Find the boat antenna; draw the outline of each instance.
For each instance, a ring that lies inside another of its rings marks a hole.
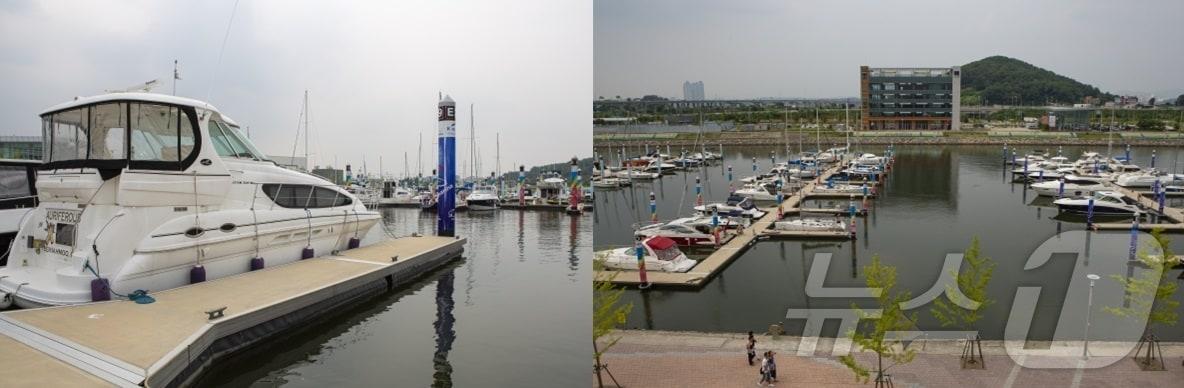
[[[211,78],[210,86],[207,88],[207,92],[205,100],[209,101],[210,96],[215,85],[225,49],[231,30],[239,1],[236,0],[233,6],[232,11],[230,16],[219,52],[218,57],[213,75]]]

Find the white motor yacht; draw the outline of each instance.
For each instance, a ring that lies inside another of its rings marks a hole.
[[[1063,179],[1033,183],[1030,187],[1040,196],[1061,197],[1079,197],[1092,195],[1093,191],[1105,190],[1107,187],[1104,182],[1103,178],[1092,177],[1069,174],[1064,176]]]
[[[678,249],[675,240],[660,236],[646,239],[641,245],[643,250],[642,255],[647,271],[672,272],[687,272],[697,263],[690,259]],[[621,248],[596,252],[595,259],[601,262],[605,268],[614,269],[639,270],[639,261],[637,255],[636,247]]]
[[[836,219],[816,218],[800,218],[796,219],[775,222],[773,226],[775,230],[790,231],[837,231],[841,232],[846,231],[846,224],[840,220]]]
[[[712,216],[714,213],[720,216],[735,217],[742,217],[755,219],[762,217],[767,213],[758,209],[753,203],[752,199],[739,195],[731,194],[725,203],[712,203],[693,207],[693,209],[703,216]]]
[[[39,203],[22,221],[6,267],[0,267],[0,302],[26,307],[78,304],[129,294],[137,290],[162,291],[205,279],[216,279],[267,266],[280,265],[346,248],[370,244],[382,238],[379,213],[366,209],[358,198],[320,177],[284,168],[267,159],[240,130],[238,124],[206,102],[152,93],[115,93],[75,99],[42,112],[46,161],[38,170],[36,186]]]
[[[1177,185],[1184,184],[1184,174],[1177,174],[1165,173],[1152,169],[1147,171],[1135,172],[1121,174],[1116,177],[1115,182],[1118,186],[1127,187],[1152,187],[1157,180],[1161,186],[1168,185]]]
[[[635,236],[643,239],[660,236],[673,240],[680,246],[710,246],[715,244],[715,239],[710,223],[696,222],[689,222],[702,219],[700,217],[683,218],[664,223],[652,224],[644,226],[636,230]]]
[[[468,210],[473,211],[483,211],[496,210],[499,206],[500,201],[495,188],[490,185],[478,185],[473,190],[465,199]]]
[[[873,194],[873,188],[863,185],[839,184],[827,183],[829,184],[815,186],[813,192],[820,194],[844,194],[861,195],[865,193],[869,194]]]
[[[379,206],[417,206],[420,202],[416,197],[417,193],[407,188],[399,186],[397,181],[384,181],[381,194],[377,201]]]
[[[748,184],[734,191],[734,194],[750,198],[755,201],[775,201],[777,198],[778,191],[775,183],[771,181],[763,181],[765,182]],[[784,194],[783,198],[787,196]]]
[[[1058,211],[1064,211],[1078,213],[1089,213],[1090,199],[1093,198],[1093,214],[1100,215],[1129,215],[1142,213],[1139,207],[1135,201],[1117,192],[1101,190],[1093,192],[1090,196],[1057,199],[1053,203],[1058,207]]]

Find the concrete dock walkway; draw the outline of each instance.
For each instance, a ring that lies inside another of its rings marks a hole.
[[[1,386],[176,386],[196,377],[215,360],[371,292],[400,285],[461,255],[465,239],[446,237],[403,237],[365,247],[150,294],[156,301],[150,304],[138,304],[125,300],[6,312],[0,315],[0,362],[0,374]],[[224,316],[212,317],[206,312],[224,308]]]

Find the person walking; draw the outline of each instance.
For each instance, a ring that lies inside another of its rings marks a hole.
[[[775,356],[776,352],[769,350],[768,353],[769,373],[771,382],[778,382],[777,375],[777,369],[775,361]]]
[[[750,366],[754,366],[754,360],[756,355],[755,351],[755,347],[756,341],[752,331],[748,331],[748,338],[746,346],[747,359]]]
[[[769,352],[765,352],[763,357],[761,361],[761,365],[760,372],[761,378],[757,385],[759,386],[763,386],[766,384],[773,387],[773,384],[770,373],[770,363]]]

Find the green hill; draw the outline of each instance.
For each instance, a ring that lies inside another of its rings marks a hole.
[[[962,103],[966,105],[976,105],[982,103],[984,98],[987,104],[1016,104],[1033,105],[1051,103],[1081,103],[1087,95],[1108,100],[1114,98],[1111,94],[1102,92],[1097,88],[1016,59],[1002,56],[991,56],[962,66]]]

